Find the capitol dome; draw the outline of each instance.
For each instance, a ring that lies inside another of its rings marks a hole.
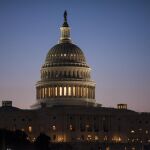
[[[37,82],[36,87],[36,93],[37,103],[32,107],[36,107],[42,105],[40,104],[45,104],[46,106],[61,105],[87,105],[87,104],[91,105],[95,104],[95,82],[92,81],[90,76],[91,68],[87,65],[85,57],[81,49],[76,45],[72,43],[70,36],[70,28],[67,21],[67,13],[65,10],[64,17],[64,22],[61,28],[60,27],[61,33],[59,43],[52,47],[47,54],[46,57],[45,61],[41,68],[41,80]]]
[[[79,47],[74,44],[70,42],[64,42],[66,43],[61,43],[57,44],[50,49],[46,57],[45,64],[43,67],[50,66],[57,66],[61,65],[68,66],[66,65],[73,66],[87,66],[86,61],[84,55],[82,51]]]

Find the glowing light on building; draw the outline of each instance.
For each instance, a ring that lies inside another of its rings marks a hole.
[[[133,130],[131,130],[131,133],[135,133],[135,131]]]
[[[71,96],[71,87],[68,87],[68,96]]]
[[[92,138],[91,134],[90,136],[89,134],[87,137],[87,140],[91,140]]]
[[[64,87],[64,96],[68,95],[67,94],[66,87]]]
[[[32,126],[29,126],[28,129],[29,132],[32,132]]]
[[[59,87],[59,95],[62,96],[62,87]]]
[[[53,131],[57,130],[56,129],[56,126],[54,124],[52,127]]]

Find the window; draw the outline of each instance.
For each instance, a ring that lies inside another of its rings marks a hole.
[[[68,96],[71,96],[71,87],[68,87]]]
[[[87,137],[87,140],[91,140],[92,138],[91,134],[90,136],[89,134]]]
[[[50,90],[50,86],[48,89],[48,95],[50,98],[51,95]]]
[[[98,136],[96,134],[95,139],[96,140],[98,140]]]
[[[73,129],[72,125],[70,124],[69,126],[69,130],[72,131]]]
[[[53,131],[57,130],[56,129],[56,126],[54,124],[52,127]]]
[[[104,141],[107,141],[107,136],[104,136]]]
[[[66,87],[64,87],[64,96],[68,95],[67,94],[66,91]]]
[[[75,96],[75,87],[73,87],[73,96]]]
[[[57,87],[55,87],[55,96],[57,96]]]
[[[131,133],[135,133],[135,131],[133,130],[131,130]]]
[[[83,96],[82,93],[82,87],[80,87],[80,96],[82,97]]]
[[[87,96],[86,95],[86,88],[84,86],[83,91],[83,97]]]
[[[86,97],[88,97],[88,88],[86,88]]]
[[[145,133],[148,134],[148,130],[146,130]]]
[[[24,132],[26,130],[23,128],[20,130]]]
[[[47,94],[47,88],[45,88],[45,97]]]
[[[28,129],[28,130],[31,134],[32,130],[32,126],[29,126]]]
[[[44,98],[44,88],[42,88],[42,98]]]
[[[62,96],[62,87],[59,87],[59,95]]]

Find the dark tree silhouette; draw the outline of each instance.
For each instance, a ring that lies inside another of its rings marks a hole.
[[[31,148],[32,143],[31,145],[30,141],[27,140],[27,134],[25,132],[18,130],[14,131],[4,130],[6,129],[1,129],[0,132],[0,149],[13,148],[11,149],[17,150],[21,150],[19,149],[24,150],[29,149],[30,146]]]
[[[35,142],[35,146],[37,150],[50,150],[49,146],[50,144],[51,138],[45,134],[43,133],[41,133],[37,138]]]

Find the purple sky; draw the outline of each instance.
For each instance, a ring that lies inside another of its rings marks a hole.
[[[22,108],[28,108],[36,101],[35,94],[35,84],[40,78],[40,70],[41,66],[44,62],[47,53],[50,48],[58,42],[60,34],[59,29],[63,21],[63,13],[66,8],[68,12],[68,21],[71,28],[71,35],[73,42],[79,46],[83,51],[86,57],[88,63],[92,69],[92,78],[96,83],[96,98],[98,102],[107,107],[116,107],[117,103],[127,103],[129,108],[138,111],[150,111],[150,0],[97,0],[93,1],[89,0],[84,1],[78,0],[71,1],[65,0],[0,0],[0,100],[13,100],[13,105]]]

